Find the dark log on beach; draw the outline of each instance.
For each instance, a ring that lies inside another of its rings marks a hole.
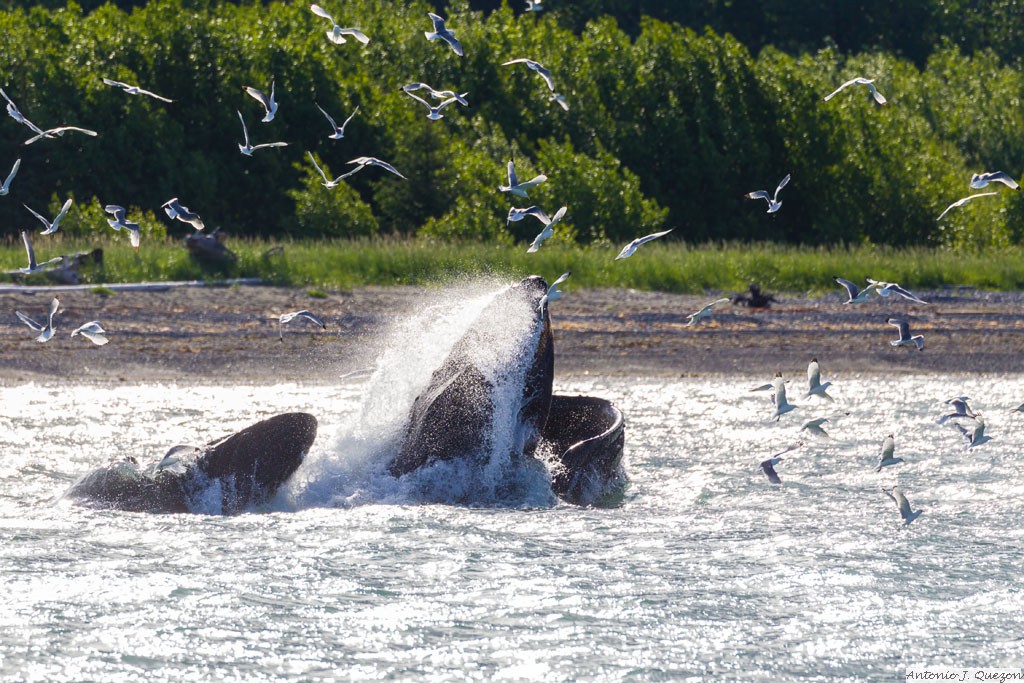
[[[191,255],[199,261],[210,265],[225,266],[237,262],[237,255],[223,244],[227,234],[220,232],[219,228],[210,234],[197,231],[188,236],[185,240],[185,245]]]

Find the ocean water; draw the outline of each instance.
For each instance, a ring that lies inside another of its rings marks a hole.
[[[627,413],[625,463],[631,482],[622,499],[607,507],[579,508],[552,499],[542,471],[474,473],[487,481],[474,488],[457,468],[439,469],[413,487],[378,474],[396,415],[407,409],[418,380],[400,388],[387,373],[325,385],[240,386],[29,384],[2,387],[0,426],[0,679],[21,681],[368,680],[435,681],[894,680],[910,666],[1017,667],[1024,665],[1024,472],[1024,414],[1009,412],[1024,399],[1024,376],[832,376],[836,403],[802,400],[795,379],[789,395],[801,407],[774,423],[767,394],[749,391],[768,377],[661,378],[576,376],[556,379],[556,391],[609,397]],[[77,477],[122,453],[156,461],[172,444],[205,442],[272,414],[294,410],[312,411],[321,420],[318,441],[295,479],[266,508],[242,514],[143,514],[95,509],[60,498]],[[955,429],[935,422],[953,395],[971,396],[994,440],[968,453]],[[847,411],[830,426],[832,440],[806,440],[777,467],[784,484],[771,485],[756,466],[771,453],[798,439],[803,419]],[[923,514],[907,527],[880,488],[896,483]],[[874,472],[881,440],[890,432],[905,463]]]

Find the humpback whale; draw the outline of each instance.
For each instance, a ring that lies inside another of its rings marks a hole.
[[[191,511],[192,505],[207,500],[211,493],[219,498],[220,510],[226,514],[235,514],[267,502],[299,466],[315,440],[317,429],[317,418],[305,413],[287,413],[265,419],[238,432],[200,447],[176,446],[157,464],[149,468],[142,468],[133,456],[125,456],[83,477],[66,493],[64,497],[86,499],[94,505],[129,511],[174,513]]]

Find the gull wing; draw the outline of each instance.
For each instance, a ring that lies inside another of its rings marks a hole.
[[[349,35],[356,39],[359,43],[366,44],[371,41],[366,35],[359,30],[354,28],[342,28],[338,31],[344,35]]]
[[[16,310],[15,312],[18,318],[25,324],[30,327],[33,331],[38,332],[42,332],[45,328],[45,326],[41,325],[21,312]]]
[[[310,7],[311,12],[321,17],[329,20],[334,23],[332,16],[325,10],[317,4],[311,4]]]
[[[6,179],[0,187],[1,192],[0,193],[5,194],[8,192],[10,184],[20,168],[21,160],[19,157],[15,162],[9,174]]]
[[[775,194],[773,198],[777,198],[778,193],[788,184],[791,178],[791,174],[787,174],[780,182],[775,190]]]

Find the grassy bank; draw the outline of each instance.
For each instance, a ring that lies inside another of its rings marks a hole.
[[[571,269],[575,287],[625,287],[685,293],[745,290],[749,282],[757,282],[767,291],[819,293],[836,288],[831,276],[840,275],[862,283],[865,277],[901,282],[906,287],[925,289],[962,285],[994,290],[1024,290],[1024,249],[1017,247],[973,253],[957,253],[940,249],[863,247],[804,248],[771,244],[711,244],[696,246],[655,242],[644,246],[630,259],[614,261],[619,245],[580,247],[544,246],[539,252],[527,255],[525,247],[490,244],[384,240],[348,241],[287,241],[231,240],[227,244],[238,256],[238,263],[226,268],[201,267],[177,241],[147,241],[137,253],[125,241],[64,239],[59,235],[35,240],[38,260],[103,247],[103,266],[87,266],[82,270],[83,281],[89,283],[258,277],[275,284],[316,289],[343,289],[363,285],[434,284],[467,274],[493,274],[515,277],[538,273],[550,280]],[[26,265],[21,241],[0,245],[0,270],[7,271]],[[34,284],[48,283],[45,276],[35,275],[23,281]]]

